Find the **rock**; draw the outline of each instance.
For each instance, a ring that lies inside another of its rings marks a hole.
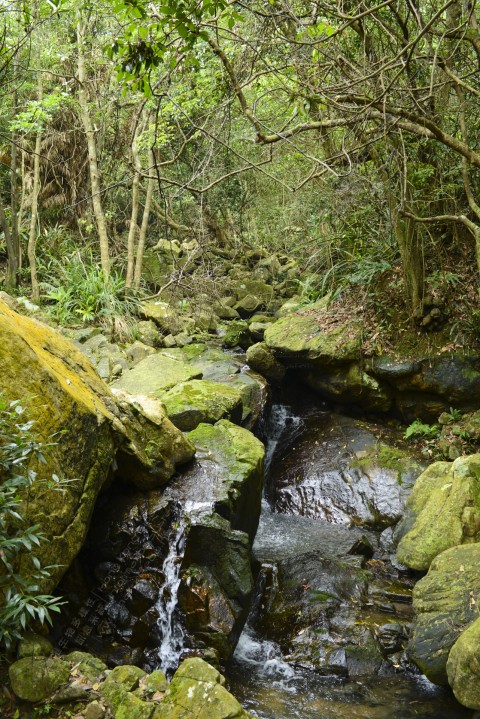
[[[202,372],[196,368],[181,361],[174,359],[163,353],[156,353],[139,362],[135,367],[123,373],[122,378],[113,384],[114,388],[126,390],[130,395],[157,395],[170,389],[179,383],[202,377]]]
[[[272,497],[277,511],[301,515],[334,523],[383,528],[396,524],[403,516],[408,495],[416,477],[421,473],[422,469],[407,453],[380,440],[376,433],[378,428],[365,423],[361,426],[350,418],[339,415],[325,413],[323,421],[313,420],[311,429],[308,423],[302,436],[289,451],[280,465],[272,469],[270,480],[276,490]]]
[[[86,705],[83,711],[84,719],[102,719],[105,715],[105,707],[97,701],[95,700]]]
[[[273,287],[270,285],[260,280],[246,280],[235,285],[235,292],[238,303],[247,297],[253,297],[260,302],[260,306],[267,308],[272,304],[274,293]]]
[[[161,334],[152,320],[139,320],[136,325],[136,330],[139,341],[148,346],[155,347],[161,346],[162,342],[162,338]]]
[[[107,671],[107,666],[103,661],[89,653],[80,651],[74,651],[63,657],[64,660],[69,663],[70,667],[77,669],[80,674],[86,679],[91,682],[99,682],[103,680]]]
[[[114,685],[128,692],[138,688],[140,680],[146,676],[146,672],[138,667],[129,665],[122,665],[114,668],[108,675],[103,684],[102,693],[104,693],[107,687]]]
[[[246,356],[247,361],[254,371],[258,372],[268,379],[279,382],[284,378],[286,371],[285,367],[278,361],[265,343],[261,342],[248,348]]]
[[[235,304],[234,308],[237,312],[241,318],[247,318],[263,307],[262,300],[255,296],[256,295],[248,294],[243,297]]]
[[[431,465],[416,481],[411,495],[407,503],[407,512],[399,531],[401,538],[397,550],[398,561],[415,570],[426,570],[436,556],[445,550],[456,545],[480,541],[480,454],[457,458],[453,463],[437,462]]]
[[[137,428],[132,440],[123,444],[118,454],[118,472],[120,476],[141,489],[152,489],[162,485],[172,476],[176,465],[188,462],[194,455],[195,449],[191,442],[170,421],[161,402],[153,397],[142,395],[133,395],[123,390],[113,388],[114,395],[119,403],[133,416]],[[155,357],[145,359],[141,364]]]
[[[258,342],[263,342],[265,332],[268,327],[272,322],[260,322],[256,321],[254,322],[249,322],[249,329],[253,339]]]
[[[241,395],[243,406],[242,423],[247,429],[251,429],[261,417],[269,396],[269,387],[267,382],[263,376],[255,372],[249,371],[243,371],[227,378],[224,382],[237,390]]]
[[[218,318],[215,314],[213,310],[203,309],[204,310],[197,311],[195,315],[195,327],[199,330],[205,332],[213,332],[217,329],[218,323]]]
[[[242,399],[240,393],[234,388],[222,383],[205,380],[192,380],[177,385],[172,389],[162,395],[162,400],[169,418],[175,426],[184,431],[194,430],[199,423],[214,423],[220,419],[225,418],[238,423],[242,418]]]
[[[439,684],[447,684],[447,660],[451,649],[463,631],[476,621],[478,617],[477,601],[480,591],[480,575],[478,571],[480,559],[480,544],[470,544],[451,548],[441,553],[432,561],[428,574],[416,584],[413,594],[413,605],[415,617],[408,649],[409,656],[432,682]]]
[[[9,676],[12,688],[17,697],[26,701],[33,702],[41,701],[49,697],[60,687],[67,682],[70,674],[70,665],[65,661],[58,658],[41,658],[27,657],[14,662],[9,668]]]
[[[196,456],[204,475],[208,472],[208,480],[211,485],[208,491],[214,503],[214,510],[231,523],[232,527],[248,533],[253,542],[260,514],[263,473],[264,448],[261,442],[248,431],[226,420],[221,420],[214,425],[202,424],[189,434],[189,439],[195,446],[197,451]],[[193,478],[195,473],[192,467],[192,477],[184,475],[184,486],[193,499],[194,495],[188,487],[189,483],[197,481]]]
[[[239,346],[244,349],[248,348],[252,342],[251,336],[247,322],[243,320],[234,320],[229,322],[227,327],[225,336],[223,338],[223,344],[227,347],[234,347]]]
[[[133,344],[128,347],[127,352],[127,359],[129,364],[129,368],[134,366],[147,357],[155,353],[154,347],[139,341],[135,341]]]
[[[307,361],[316,365],[340,364],[357,360],[361,358],[362,337],[362,323],[354,318],[341,323],[332,322],[330,318],[334,311],[328,309],[328,297],[285,316],[269,326],[265,333],[265,342],[278,360],[290,367],[298,366],[299,362]],[[329,329],[322,329],[322,321],[330,320]]]
[[[27,632],[22,638],[18,645],[17,652],[18,659],[29,657],[37,657],[41,656],[48,657],[52,653],[53,647],[51,642],[44,636],[31,632]]]
[[[0,390],[7,401],[24,399],[29,420],[34,420],[33,431],[39,439],[48,442],[51,435],[62,432],[57,443],[49,447],[47,465],[41,463],[30,468],[37,470],[37,479],[50,479],[52,474],[76,480],[66,492],[44,489],[30,500],[26,522],[35,523],[41,518],[48,516],[48,525],[41,520],[42,527],[50,541],[42,543],[35,553],[42,565],[53,565],[49,575],[41,584],[42,591],[47,593],[53,589],[82,546],[96,498],[106,479],[115,455],[115,439],[113,427],[122,432],[122,427],[116,415],[118,411],[108,387],[103,383],[81,351],[70,341],[51,328],[36,321],[17,314],[0,301],[0,362],[2,369],[0,380]],[[31,571],[29,559],[25,557],[23,570],[27,575]]]
[[[184,719],[188,716],[194,719],[248,719],[250,716],[233,696],[224,687],[225,680],[219,672],[198,657],[185,660],[175,674],[171,682],[169,690],[162,703],[154,710],[153,719]]]
[[[168,682],[166,677],[163,671],[159,670],[154,670],[152,673],[145,677],[141,681],[141,685],[143,688],[147,697],[149,694],[157,692],[165,692],[168,688]]]
[[[164,335],[175,334],[185,329],[193,323],[185,316],[181,315],[179,310],[165,302],[151,300],[142,303],[141,310],[143,315],[146,320],[152,320]]]
[[[476,619],[470,627],[462,632],[450,651],[446,667],[449,684],[459,702],[465,706],[473,709],[480,710],[480,658],[479,654],[480,638],[480,619]]]
[[[355,404],[371,411],[388,412],[392,405],[392,393],[386,384],[379,382],[365,371],[360,363],[351,363],[350,365],[341,367],[326,367],[302,370],[300,375],[306,384],[327,399],[346,404]]]
[[[214,307],[215,315],[222,320],[227,320],[238,319],[240,316],[238,312],[231,306],[225,303],[225,300],[221,300],[220,302],[215,303]],[[234,298],[231,298],[232,306],[235,302]]]

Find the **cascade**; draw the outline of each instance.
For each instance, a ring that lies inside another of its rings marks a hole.
[[[177,596],[181,578],[181,567],[185,546],[185,518],[181,516],[169,540],[169,550],[163,564],[164,581],[160,589],[156,606],[159,616],[157,624],[161,641],[158,650],[159,667],[168,675],[172,674],[177,668],[184,646],[184,632],[180,623],[176,621],[175,612],[177,605]]]

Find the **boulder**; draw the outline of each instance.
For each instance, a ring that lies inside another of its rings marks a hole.
[[[195,447],[168,418],[163,404],[154,397],[143,395],[133,395],[123,390],[114,388],[113,393],[119,405],[126,412],[125,423],[136,425],[136,431],[131,433],[131,439],[123,443],[117,455],[117,471],[120,476],[141,489],[151,489],[163,485],[174,473],[176,465],[184,464],[194,457]]]
[[[225,418],[238,423],[242,418],[242,399],[240,393],[234,388],[226,384],[204,380],[192,380],[177,385],[162,396],[162,400],[169,418],[175,426],[184,431],[194,430],[199,423],[214,423],[220,419]]]
[[[9,677],[12,688],[17,697],[25,701],[36,702],[46,699],[68,681],[70,674],[70,665],[61,658],[41,658],[27,657],[14,662],[9,668]]]
[[[470,544],[451,548],[441,553],[432,561],[428,574],[416,584],[413,594],[413,606],[415,618],[408,647],[408,652],[412,660],[431,681],[438,684],[447,684],[448,680],[446,666],[450,651],[463,631],[476,621],[478,617],[477,601],[480,593],[480,574],[478,570],[480,559],[480,544]]]
[[[277,359],[287,366],[299,368],[333,364],[345,364],[361,358],[363,324],[356,318],[336,320],[334,310],[328,309],[328,297],[290,313],[269,326],[265,333],[265,341]]]
[[[202,377],[202,371],[180,360],[173,359],[166,354],[160,352],[145,358],[128,371],[124,372],[121,378],[113,384],[113,387],[127,391],[130,395],[157,395],[170,389],[179,383]]]
[[[0,362],[2,369],[0,380],[0,390],[4,400],[25,400],[29,419],[34,420],[33,431],[38,439],[48,442],[53,434],[57,436],[56,444],[49,448],[47,465],[39,463],[35,468],[38,480],[51,478],[52,474],[75,480],[65,492],[44,489],[30,498],[26,521],[31,524],[39,522],[50,541],[42,543],[35,553],[43,565],[52,565],[49,576],[41,586],[44,591],[51,591],[82,546],[97,496],[107,477],[115,456],[116,444],[115,432],[123,429],[113,397],[82,352],[70,341],[48,326],[16,313],[0,300]],[[24,562],[24,572],[30,571],[28,557]]]
[[[232,348],[238,346],[244,349],[248,348],[252,342],[251,336],[248,324],[245,320],[233,320],[228,323],[225,335],[223,338],[223,344],[227,347]]]
[[[247,361],[252,368],[268,379],[278,382],[284,378],[286,370],[284,366],[278,361],[268,347],[264,342],[260,342],[249,347],[246,354]],[[252,330],[252,324],[249,329]]]
[[[139,341],[148,346],[153,347],[161,346],[162,342],[162,336],[155,323],[151,320],[139,320],[136,325],[136,331]]]
[[[226,420],[222,420],[213,425],[201,424],[194,431],[189,433],[188,438],[196,446],[196,457],[202,469],[202,474],[208,478],[208,491],[215,512],[228,520],[233,528],[247,532],[252,542],[258,525],[261,503],[264,450],[263,444],[250,432]],[[185,486],[198,480],[183,475]],[[189,471],[195,475],[194,467]]]
[[[398,532],[401,537],[397,550],[397,556],[400,562],[415,570],[427,570],[434,558],[446,549],[458,545],[480,541],[480,454],[457,458],[453,463],[443,462],[436,462],[426,469],[416,481],[411,495],[407,503],[406,515]]]
[[[47,444],[54,434],[57,440],[48,449],[47,464],[38,463],[31,467],[37,474],[37,482],[51,479],[52,473],[72,481],[65,492],[45,485],[30,497],[25,520],[31,524],[39,523],[48,540],[38,547],[36,554],[42,565],[51,565],[49,574],[41,584],[41,592],[51,592],[83,545],[97,496],[111,474],[119,449],[128,460],[129,469],[126,478],[147,476],[149,484],[163,482],[173,474],[176,460],[193,456],[193,448],[165,416],[159,417],[134,409],[126,403],[120,408],[111,391],[98,375],[84,354],[69,340],[50,327],[16,313],[0,300],[1,367],[0,389],[5,400],[25,400],[28,419],[34,421],[33,431],[38,439]],[[27,578],[32,570],[29,557],[25,556],[22,561],[22,571]],[[142,444],[144,440],[157,450],[149,456],[149,448]]]
[[[27,632],[22,638],[17,647],[17,655],[18,659],[29,657],[50,656],[54,648],[48,638],[33,632]]]
[[[193,326],[193,321],[184,315],[181,315],[179,309],[165,302],[153,300],[142,302],[141,311],[144,319],[153,321],[164,335],[172,334],[176,334]]]
[[[193,719],[247,719],[251,716],[244,710],[240,704],[225,688],[225,681],[222,675],[215,669],[199,658],[192,658],[184,661],[175,674],[170,685],[168,692],[163,701],[155,710],[152,719],[185,719],[189,717]]]
[[[462,632],[449,653],[447,664],[447,671],[448,681],[458,701],[465,706],[480,711],[480,618],[474,621],[469,628]]]

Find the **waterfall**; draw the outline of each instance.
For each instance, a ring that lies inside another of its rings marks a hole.
[[[181,517],[170,538],[169,545],[169,550],[162,567],[164,577],[164,581],[159,591],[159,595],[156,606],[159,616],[157,624],[161,638],[158,654],[159,666],[166,674],[170,674],[177,668],[184,646],[184,632],[180,624],[174,616],[177,605],[177,595],[181,579],[180,574],[185,545],[185,519]]]

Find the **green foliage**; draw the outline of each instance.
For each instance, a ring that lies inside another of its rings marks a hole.
[[[33,621],[51,623],[51,612],[59,612],[62,603],[59,598],[40,593],[39,583],[49,577],[51,566],[42,567],[34,551],[46,539],[38,523],[27,526],[23,514],[23,507],[27,504],[34,483],[40,483],[29,464],[33,458],[45,463],[44,450],[46,445],[36,440],[32,432],[33,422],[24,419],[25,409],[19,401],[7,402],[0,397],[0,605],[0,641],[7,649],[17,640]],[[54,475],[47,483],[49,487],[62,489],[66,483]],[[31,566],[28,570],[28,577],[25,568],[25,553],[28,553]],[[19,570],[20,559],[23,565]]]
[[[138,300],[134,295],[127,292],[124,279],[119,272],[113,271],[106,279],[90,254],[85,262],[78,251],[66,261],[61,261],[51,258],[46,272],[48,280],[41,283],[47,298],[51,303],[50,312],[61,324],[77,323],[88,324],[93,322],[102,326],[112,335],[122,339],[133,332],[133,317],[138,307]]]
[[[416,419],[408,426],[404,434],[404,439],[419,438],[433,438],[437,437],[440,429],[439,425],[435,424],[432,425],[425,423],[418,419]]]

